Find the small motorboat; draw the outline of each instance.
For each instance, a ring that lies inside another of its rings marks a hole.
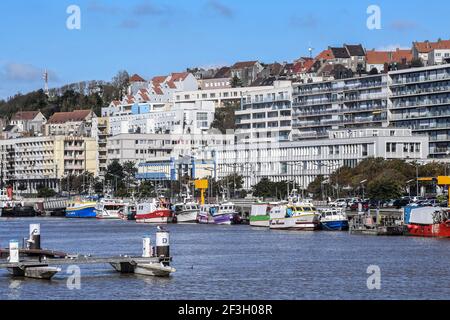
[[[333,231],[345,231],[349,229],[349,224],[347,216],[342,208],[327,208],[329,209],[319,210],[320,214],[320,222],[322,230]]]

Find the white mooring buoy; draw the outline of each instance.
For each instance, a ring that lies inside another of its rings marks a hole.
[[[152,257],[152,252],[151,241],[150,237],[147,237],[147,236],[143,238],[143,252],[142,257],[144,258],[148,258]]]
[[[18,263],[20,262],[19,257],[19,241],[15,240],[11,240],[9,244],[9,257],[8,259],[9,263]]]

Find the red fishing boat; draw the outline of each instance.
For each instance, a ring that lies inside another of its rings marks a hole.
[[[419,208],[421,207],[410,207],[405,210],[405,221],[407,225],[408,234],[412,236],[429,237],[433,237],[450,238],[450,209],[427,207]]]
[[[142,202],[137,205],[136,220],[137,223],[146,223],[163,224],[172,222],[173,216],[168,203],[164,202],[165,201],[153,199],[152,201],[148,201]]]

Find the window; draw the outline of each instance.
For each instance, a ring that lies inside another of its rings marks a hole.
[[[391,143],[387,143],[386,146],[386,152],[390,153],[391,151]]]

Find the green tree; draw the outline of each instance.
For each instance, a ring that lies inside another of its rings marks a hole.
[[[231,84],[232,88],[243,87],[243,82],[240,78],[235,75],[232,79],[231,82]]]
[[[240,107],[240,103],[234,103],[226,102],[222,108],[217,108],[215,112],[215,116],[210,128],[221,130],[220,131],[224,134],[229,130],[235,130],[236,126],[236,120],[235,113]]]
[[[382,201],[386,201],[392,199],[399,198],[402,194],[402,186],[396,178],[391,176],[386,175],[382,175],[369,182],[368,186],[367,193],[370,199]]]

